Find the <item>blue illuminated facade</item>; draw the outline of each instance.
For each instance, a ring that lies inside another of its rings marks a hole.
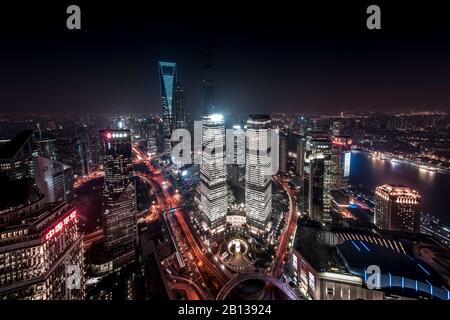
[[[170,152],[170,143],[172,131],[174,124],[174,111],[175,91],[177,84],[177,67],[176,63],[170,62],[164,62],[160,61],[158,64],[159,68],[160,84],[160,91],[162,114],[163,125],[162,130],[164,145],[164,152]]]
[[[366,284],[371,274],[368,272],[369,266],[376,266],[380,268],[380,289],[384,291],[391,291],[410,296],[427,296],[444,300],[450,300],[450,292],[445,283],[426,263],[421,261],[406,254],[394,251],[390,249],[359,240],[346,241],[338,247],[338,251],[348,269],[352,274],[360,276]]]

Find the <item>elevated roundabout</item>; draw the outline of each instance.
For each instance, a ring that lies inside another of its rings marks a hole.
[[[275,298],[289,300],[298,300],[297,296],[286,283],[280,281],[271,276],[261,273],[251,272],[249,273],[242,274],[230,280],[225,284],[217,295],[216,300],[240,299],[249,300],[269,300]],[[272,290],[266,290],[269,286]]]

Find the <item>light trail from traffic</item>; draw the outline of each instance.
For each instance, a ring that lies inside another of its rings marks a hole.
[[[174,195],[169,193],[169,190],[172,185],[168,180],[151,162],[145,154],[134,145],[132,148],[133,153],[138,157],[139,161],[142,161],[152,173],[152,175],[140,172],[135,172],[135,175],[141,178],[148,183],[155,191],[159,204],[164,209],[160,211],[160,215],[171,215],[175,217],[180,227],[180,230],[183,234],[188,244],[188,247],[192,252],[198,262],[197,267],[211,276],[217,284],[218,288],[223,286],[230,279],[224,271],[217,268],[215,264],[209,260],[206,255],[206,251],[196,237],[185,219],[186,214],[179,206],[181,198],[179,194]],[[159,185],[162,192],[156,192],[158,189],[157,185]],[[173,226],[168,223],[169,228]]]
[[[298,216],[297,207],[295,203],[295,198],[293,193],[287,182],[278,177],[275,177],[275,180],[281,184],[286,191],[288,195],[290,203],[289,213],[286,226],[285,225],[284,230],[281,234],[277,252],[275,256],[275,261],[274,266],[270,274],[277,278],[282,270],[282,266],[288,250],[289,239],[294,235],[297,226],[297,222]]]

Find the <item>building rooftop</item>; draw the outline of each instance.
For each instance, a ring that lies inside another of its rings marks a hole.
[[[373,224],[374,222],[374,216],[373,212],[369,209],[349,206],[350,207],[345,208],[345,210],[349,212],[355,219],[363,223],[368,223]]]
[[[420,197],[419,193],[415,190],[410,187],[402,185],[396,184],[385,184],[376,188],[376,192],[377,194],[381,192],[389,194],[389,196],[403,196]]]
[[[33,130],[28,129],[23,131],[19,134],[7,142],[5,143],[0,144],[0,159],[7,159],[14,158],[20,151],[27,142],[33,135]]]
[[[381,274],[381,288],[406,289],[416,289],[413,291],[409,290],[409,295],[418,296],[425,294],[435,296],[444,299],[448,299],[449,294],[447,285],[441,276],[425,262],[405,253],[397,252],[389,248],[362,240],[349,240],[337,246],[338,251],[348,268],[352,273],[360,276],[367,281],[367,269],[371,266],[377,266]]]
[[[249,120],[252,121],[269,121],[271,120],[271,116],[267,114],[250,114],[248,117]]]
[[[346,241],[337,246],[339,252],[343,257],[350,269],[359,269],[364,270],[371,265],[375,265],[379,266],[383,274],[389,274],[399,276],[424,282],[429,281],[437,285],[442,283],[441,279],[434,273],[432,269],[427,267],[425,263],[420,262],[408,255],[394,251],[386,247],[359,240]]]
[[[48,227],[58,218],[72,210],[75,208],[63,201],[56,202],[47,203],[35,209],[28,213],[24,216],[20,216],[19,219],[10,219],[6,225],[0,225],[0,232],[4,232],[16,229],[28,228],[32,228],[34,233],[35,232],[39,233]]]
[[[339,190],[331,190],[330,195],[333,201],[339,206],[348,206],[349,204],[350,199],[349,195],[345,194],[343,191]]]
[[[16,180],[5,182],[0,182],[0,194],[2,195],[0,198],[0,214],[5,211],[9,211],[22,206],[26,206],[33,203],[38,201],[44,197],[44,196],[37,187],[33,184],[32,180],[23,179],[21,180]]]
[[[345,273],[345,266],[336,249],[336,247],[319,240],[319,235],[323,233],[320,223],[304,220],[299,220],[294,246],[297,251],[301,254],[316,271],[321,272],[332,271],[336,272],[338,270]]]
[[[367,270],[369,266],[379,266],[381,275],[381,287],[384,292],[415,298],[424,297],[429,298],[450,299],[450,275],[448,259],[450,252],[427,235],[398,232],[389,232],[347,227],[335,224],[324,227],[318,222],[303,219],[299,220],[294,247],[317,272],[336,272],[355,275],[367,282],[369,274]]]

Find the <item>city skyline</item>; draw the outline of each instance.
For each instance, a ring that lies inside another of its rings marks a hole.
[[[388,110],[411,107],[418,109],[448,109],[450,66],[446,58],[450,52],[448,37],[449,26],[444,19],[433,19],[427,15],[427,8],[383,6],[383,28],[379,30],[365,30],[365,7],[349,5],[305,6],[297,18],[288,12],[285,20],[266,11],[258,17],[245,15],[252,9],[245,6],[232,22],[226,19],[227,10],[215,16],[207,15],[204,24],[197,22],[197,17],[205,11],[201,9],[194,15],[183,15],[183,5],[174,11],[170,19],[159,17],[156,12],[139,11],[139,6],[124,8],[111,5],[107,14],[102,14],[102,8],[94,4],[82,4],[82,29],[74,32],[64,28],[65,8],[62,4],[54,6],[40,4],[32,7],[36,13],[33,17],[12,5],[10,11],[11,15],[2,20],[2,67],[0,97],[3,102],[0,111],[57,113],[62,109],[83,112],[159,112],[159,81],[155,73],[158,61],[175,61],[186,90],[186,108],[193,113],[201,113],[202,97],[202,83],[208,39],[212,38],[216,109],[220,110],[268,113],[276,109],[283,112],[313,112]],[[19,14],[23,15],[21,26],[13,22]]]

